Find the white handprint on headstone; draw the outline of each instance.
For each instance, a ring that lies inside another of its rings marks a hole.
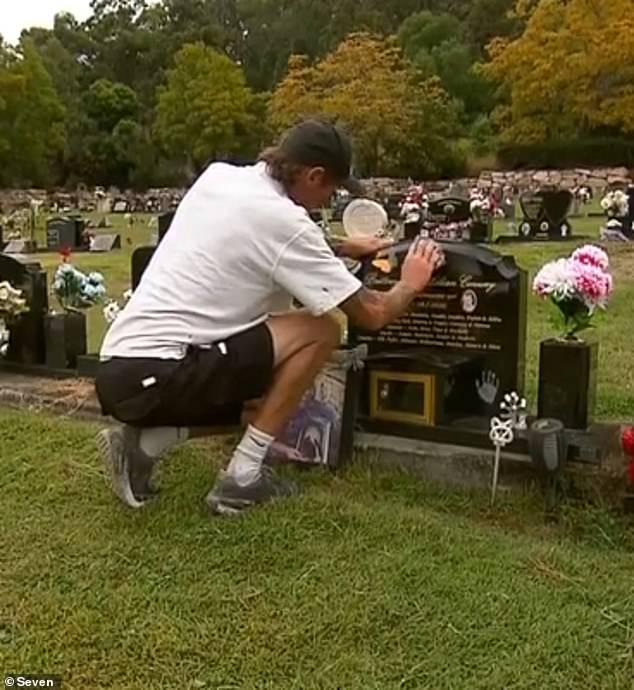
[[[491,406],[495,402],[498,392],[500,383],[494,371],[483,371],[481,380],[476,382],[476,386],[478,394],[482,401]]]

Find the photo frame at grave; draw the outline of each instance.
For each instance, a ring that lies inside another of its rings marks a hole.
[[[377,333],[369,333],[351,328],[351,344],[367,344],[369,353],[362,389],[360,407],[363,429],[379,433],[439,439],[431,430],[446,429],[446,438],[458,441],[451,431],[458,428],[487,434],[490,417],[494,415],[504,394],[514,390],[522,395],[524,387],[527,294],[527,274],[515,264],[513,257],[502,256],[486,248],[467,244],[446,243],[442,245],[446,255],[446,265],[416,302],[409,314]],[[363,279],[365,286],[375,290],[388,290],[399,280],[402,263],[409,247],[407,242],[390,250],[388,260],[382,259],[365,265]]]

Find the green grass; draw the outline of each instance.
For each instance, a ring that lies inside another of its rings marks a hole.
[[[616,285],[616,291],[608,313],[600,319],[598,329],[589,335],[588,339],[597,338],[600,342],[600,362],[598,383],[597,418],[622,420],[630,417],[634,408],[634,360],[632,356],[634,337],[634,322],[632,318],[634,299],[634,246],[614,245],[608,248],[613,262]],[[122,215],[110,215],[110,219],[114,226],[113,230],[122,234],[122,251],[103,254],[76,254],[73,260],[79,268],[89,271],[96,270],[103,272],[106,277],[110,295],[118,299],[130,285],[130,259],[134,248],[147,242],[151,234],[148,226],[149,216],[136,216],[135,225],[130,228]],[[539,342],[555,332],[549,321],[550,306],[529,294],[526,385],[528,397],[534,407],[536,403]],[[519,265],[529,271],[529,279],[547,260],[568,254],[574,249],[575,243],[545,243],[501,245],[496,250],[514,255]],[[89,351],[97,353],[105,330],[105,324],[99,307],[88,312]],[[601,218],[578,218],[572,220],[575,233],[597,239]],[[55,253],[38,257],[51,278],[59,260]],[[496,235],[506,232],[504,222],[497,222]],[[39,230],[40,235],[44,232],[42,223]],[[92,215],[98,221],[102,216]]]
[[[233,520],[207,518],[200,506],[216,467],[227,458],[233,439],[182,448],[169,457],[163,471],[163,495],[156,504],[139,513],[128,512],[114,502],[104,485],[93,444],[93,426],[32,413],[0,411],[0,490],[3,496],[0,535],[0,670],[24,673],[46,672],[62,674],[65,688],[194,688],[357,689],[427,688],[431,690],[587,689],[624,690],[632,689],[634,630],[634,537],[630,527],[599,508],[566,508],[561,526],[544,527],[539,497],[531,494],[502,499],[494,511],[488,509],[485,496],[438,492],[403,475],[358,464],[337,477],[319,472],[301,472],[304,496]]]

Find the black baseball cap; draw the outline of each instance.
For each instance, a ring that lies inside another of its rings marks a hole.
[[[365,193],[362,183],[351,175],[352,157],[352,144],[350,139],[344,131],[336,126],[324,120],[316,119],[310,119],[297,124],[286,133],[280,143],[280,149],[287,154],[292,161],[303,165],[323,167],[334,176],[338,184],[355,196],[361,196]]]

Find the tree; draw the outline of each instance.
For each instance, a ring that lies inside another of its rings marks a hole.
[[[482,76],[475,72],[474,67],[477,57],[476,49],[469,44],[465,32],[465,26],[454,16],[447,14],[434,14],[426,10],[412,15],[403,23],[399,30],[399,41],[406,55],[417,69],[426,77],[438,76],[445,90],[454,98],[461,103],[466,115],[466,120],[471,121],[491,108],[491,89]]]
[[[167,72],[167,84],[159,89],[155,126],[155,132],[170,153],[185,158],[190,165],[198,169],[210,159],[230,155],[238,149],[241,137],[258,127],[253,111],[255,106],[253,94],[247,86],[242,70],[227,57],[199,43],[184,45],[175,58],[174,67]]]
[[[294,57],[290,60],[288,73],[273,95],[270,110],[270,121],[273,129],[278,131],[307,116],[321,114],[346,126],[354,136],[358,167],[363,174],[371,174],[397,166],[402,153],[411,149],[411,144],[416,138],[423,118],[430,133],[437,132],[440,126],[445,133],[447,123],[455,123],[455,118],[444,92],[437,83],[419,82],[393,39],[387,39],[367,33],[351,34],[335,51],[312,67],[305,57]],[[430,109],[442,111],[442,122],[428,117]]]
[[[614,134],[634,133],[634,18],[631,0],[613,0],[607,4],[591,0],[541,0],[536,4],[520,0],[516,9],[526,23],[524,33],[514,40],[496,39],[489,46],[491,61],[482,68],[483,73],[498,86],[498,97],[501,102],[494,115],[505,140],[524,144],[552,139],[577,137],[580,133],[596,132]]]
[[[112,131],[121,120],[134,120],[138,112],[139,106],[135,92],[125,84],[115,83],[105,79],[101,79],[94,82],[90,87],[84,98],[85,111],[89,117],[93,119],[99,128],[104,131]]]
[[[21,53],[0,67],[0,178],[4,184],[46,184],[51,181],[53,164],[63,150],[65,109],[42,62],[35,47],[27,41],[23,44]]]

